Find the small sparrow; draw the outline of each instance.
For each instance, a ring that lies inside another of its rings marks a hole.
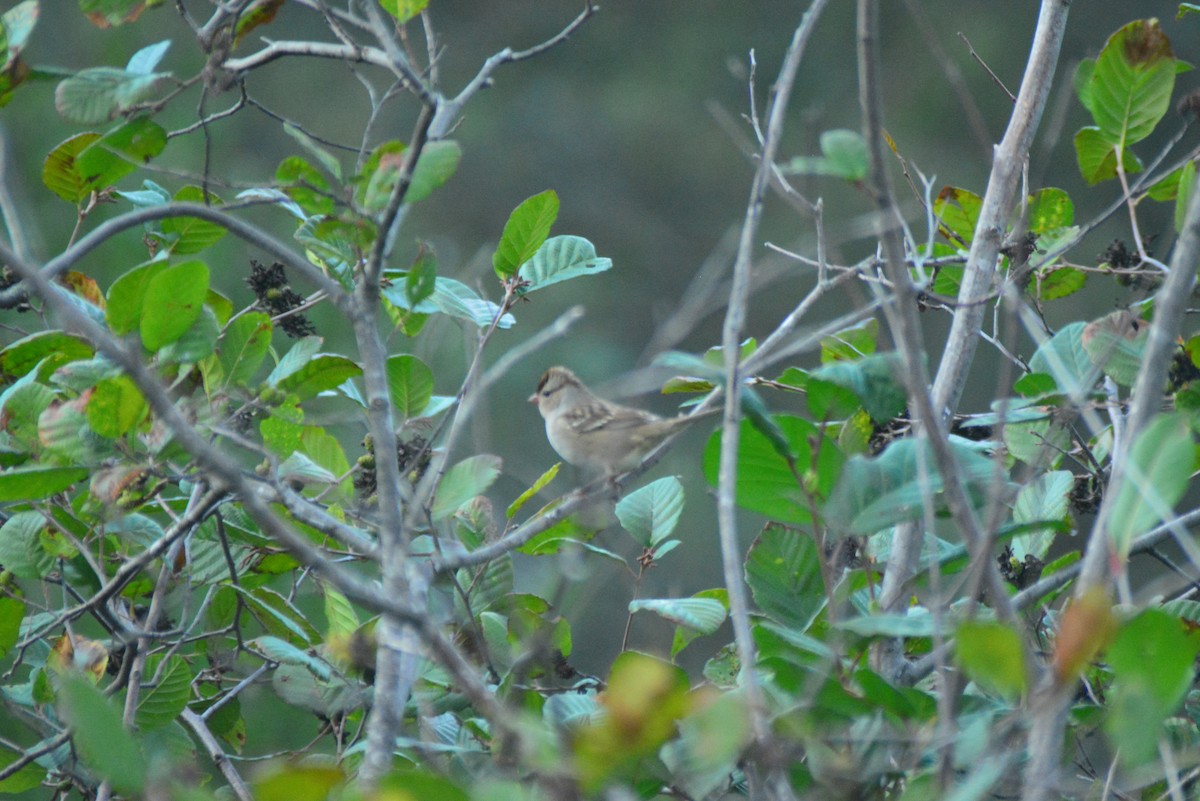
[[[547,370],[538,383],[536,392],[527,399],[536,405],[545,420],[547,437],[554,450],[568,463],[583,468],[598,470],[611,477],[628,471],[637,466],[647,454],[667,438],[703,415],[664,418],[648,412],[618,405],[597,397],[568,368],[557,366]]]

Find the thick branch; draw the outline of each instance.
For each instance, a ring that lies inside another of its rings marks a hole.
[[[1009,125],[997,149],[958,297],[959,301],[933,389],[934,406],[944,419],[957,407],[978,342],[978,335],[986,309],[986,303],[980,301],[992,293],[996,267],[1016,198],[1021,175],[1052,85],[1065,27],[1069,0],[1043,0],[1041,11],[1028,63]]]

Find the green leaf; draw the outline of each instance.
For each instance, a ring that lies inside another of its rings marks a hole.
[[[942,227],[942,232],[962,245],[969,246],[973,238],[982,205],[982,197],[964,189],[947,186],[941,190],[934,204],[934,212]]]
[[[581,237],[565,235],[550,238],[545,241],[530,260],[521,265],[518,272],[520,278],[530,283],[525,289],[526,294],[566,280],[607,271],[612,267],[612,259],[597,256],[594,244]]]
[[[1167,716],[1173,713],[1184,698],[1194,678],[1194,660],[1200,647],[1200,641],[1194,633],[1189,634],[1180,620],[1160,611],[1151,608],[1121,626],[1107,654],[1107,660],[1114,674],[1114,681],[1105,728],[1114,745],[1119,747],[1122,762],[1127,765],[1138,765],[1158,757],[1158,743],[1164,732],[1162,725]]]
[[[1062,522],[1068,518],[1070,494],[1074,486],[1074,477],[1070,472],[1058,470],[1042,474],[1020,490],[1013,505],[1013,522],[1019,525],[1040,522]],[[1045,560],[1056,534],[1055,527],[1046,527],[1015,536],[1011,542],[1014,558],[1023,561],[1027,554]]]
[[[501,461],[499,457],[488,454],[480,454],[463,460],[455,465],[447,472],[440,485],[432,509],[432,517],[436,521],[449,517],[464,504],[487,490],[501,473]]]
[[[506,511],[506,517],[510,519],[533,497],[554,479],[557,475],[562,463],[558,462],[542,474],[531,486],[509,505]]]
[[[1190,160],[1180,169],[1179,187],[1176,199],[1174,218],[1174,225],[1177,233],[1181,233],[1183,229],[1185,216],[1188,206],[1195,194],[1196,176],[1196,162]]]
[[[215,352],[220,331],[220,325],[212,308],[205,304],[200,315],[190,328],[174,341],[162,347],[158,352],[158,359],[161,364],[190,364],[199,362],[210,356]]]
[[[148,76],[161,63],[164,56],[170,48],[170,40],[165,40],[149,44],[132,55],[125,66],[127,71],[136,73],[140,76]]]
[[[937,631],[934,617],[924,607],[911,607],[905,614],[874,614],[846,619],[838,622],[836,628],[850,632],[860,636],[872,638],[877,637],[900,638],[921,637],[932,637]]]
[[[90,358],[95,352],[88,343],[76,336],[57,330],[46,330],[37,332],[21,338],[0,349],[0,370],[6,378],[15,378],[24,376],[40,364],[39,373],[61,364]]]
[[[856,325],[838,332],[822,339],[820,359],[822,365],[844,360],[853,361],[875,353],[877,345],[879,326],[879,320],[873,317]]]
[[[905,408],[907,401],[906,390],[897,378],[903,369],[903,361],[899,354],[892,352],[867,356],[851,361],[840,361],[825,365],[813,372],[813,376],[851,391],[862,403],[863,407],[876,422],[885,422],[899,415]]]
[[[288,482],[297,482],[304,485],[324,484],[326,485],[336,483],[336,476],[330,471],[318,465],[308,455],[298,452],[293,452],[278,466],[277,473],[280,480]]]
[[[171,200],[170,192],[151,180],[147,179],[142,182],[143,189],[134,191],[114,191],[115,195],[128,201],[137,208],[150,208],[166,204]]]
[[[362,370],[356,363],[346,357],[330,354],[319,354],[314,356],[302,366],[272,383],[282,391],[294,394],[299,400],[303,401],[314,397],[322,392],[333,390],[350,378],[361,375]]]
[[[1074,224],[1074,206],[1067,191],[1051,187],[1038,190],[1029,197],[1028,208],[1028,228],[1031,232],[1040,234]]]
[[[684,502],[683,487],[676,476],[667,476],[640,488],[617,502],[615,512],[623,527],[633,539],[645,548],[651,549],[671,534],[678,523]]]
[[[281,161],[276,171],[275,178],[287,196],[300,206],[308,216],[318,216],[330,214],[334,208],[334,202],[328,182],[320,172],[302,157],[290,156]]]
[[[1117,152],[1114,145],[1099,128],[1089,126],[1079,130],[1073,140],[1076,153],[1077,163],[1081,174],[1090,186],[1117,176]],[[1127,148],[1122,151],[1121,163],[1127,175],[1142,171],[1142,163],[1132,151]]]
[[[1009,402],[1003,434],[1004,445],[1014,457],[1038,469],[1058,466],[1070,445],[1070,430],[1058,414],[1057,406],[1050,405],[1037,405],[1033,403]]]
[[[1147,188],[1147,196],[1156,201],[1163,202],[1175,200],[1178,195],[1180,180],[1183,171],[1187,165],[1193,163],[1189,161],[1184,166],[1174,170]]]
[[[394,282],[381,290],[384,297],[398,308],[423,314],[442,313],[471,323],[478,327],[490,326],[501,310],[497,304],[482,299],[468,286],[453,279],[438,276],[435,280],[435,288],[431,296],[417,304],[410,303],[404,287]],[[498,327],[504,329],[512,327],[516,319],[508,312],[499,317]]]
[[[270,23],[274,20],[279,8],[283,6],[285,0],[253,0],[238,14],[233,39],[233,44],[235,49],[245,36],[253,30]]]
[[[102,693],[81,675],[67,674],[62,676],[57,695],[59,715],[69,723],[74,746],[84,761],[96,774],[112,783],[115,790],[126,795],[141,795],[147,773],[146,761],[137,743],[129,731],[122,725],[120,713]]]
[[[307,618],[293,603],[279,593],[267,587],[260,587],[252,589],[241,586],[234,586],[235,590],[242,598],[254,615],[271,634],[285,638],[290,642],[297,645],[307,647],[320,641],[320,635]]]
[[[1132,444],[1125,465],[1125,478],[1113,503],[1109,526],[1116,556],[1122,560],[1127,556],[1133,539],[1169,517],[1173,508],[1186,491],[1194,460],[1194,443],[1185,414],[1160,414],[1144,429]]]
[[[286,703],[325,717],[343,715],[363,708],[370,700],[369,694],[360,684],[335,675],[330,681],[319,680],[305,667],[282,662],[272,674],[272,684],[276,692]],[[258,801],[296,801],[310,798],[323,801],[331,796],[321,790],[323,785],[314,784],[313,774],[329,774],[331,780],[343,777],[340,771],[332,767],[309,766],[304,768],[293,765],[288,767],[282,782],[273,782],[261,777],[256,784],[255,797]]]
[[[398,140],[390,140],[382,143],[373,150],[363,165],[362,170],[355,179],[357,185],[356,200],[365,212],[377,215],[386,209],[400,176],[405,158],[406,145]]]
[[[79,0],[79,9],[99,28],[104,29],[134,22],[148,8],[159,4],[160,0]]]
[[[956,660],[970,679],[986,689],[996,692],[1011,702],[1018,700],[1026,691],[1025,655],[1020,634],[1003,624],[968,620],[957,628],[955,652]]]
[[[88,470],[77,467],[32,467],[28,468],[13,468],[0,472],[0,502],[28,501],[41,500],[63,491],[87,477]]]
[[[658,753],[663,744],[675,736],[678,721],[688,709],[689,684],[686,672],[670,664],[633,651],[625,651],[614,661],[605,692],[605,705],[609,714],[593,726],[581,727],[576,731],[573,743],[577,775],[586,796],[596,795],[607,781],[618,776],[630,776],[644,758]]]
[[[147,290],[152,280],[169,267],[165,261],[157,260],[136,267],[124,273],[115,280],[107,293],[105,313],[107,322],[113,333],[122,336],[129,333],[137,328],[142,317],[142,311]]]
[[[321,680],[330,680],[333,676],[333,672],[329,664],[305,651],[300,649],[284,640],[270,636],[263,636],[250,641],[249,645],[272,661],[280,663],[297,665],[305,668],[317,678]]]
[[[436,288],[436,260],[431,250],[422,245],[414,262],[405,277],[405,295],[410,305],[414,307],[432,295]]]
[[[399,414],[404,420],[419,416],[429,403],[433,393],[434,378],[431,369],[417,357],[406,354],[389,356],[386,368],[389,387],[392,402]]]
[[[462,153],[459,144],[451,140],[440,140],[427,143],[421,153],[413,172],[411,184],[405,197],[405,203],[410,204],[418,202],[426,197],[452,177],[457,169]]]
[[[753,423],[744,420],[740,427],[736,497],[739,506],[784,523],[810,523],[812,507],[827,498],[842,468],[844,458],[834,442],[813,424],[799,417],[777,415],[772,418],[783,436],[796,466],[796,473],[770,439],[758,430]],[[709,483],[716,487],[719,468],[721,433],[719,429],[710,438],[704,451],[704,473]]]
[[[226,229],[215,223],[195,217],[180,216],[167,218],[162,221],[160,229],[172,255],[187,255],[203,251],[224,237],[226,233]],[[219,205],[221,200],[210,192],[206,195],[202,187],[192,186],[185,186],[174,195],[173,200],[177,202],[188,202],[206,205]]]
[[[29,579],[41,579],[49,573],[55,561],[42,546],[39,536],[47,526],[46,518],[39,512],[19,512],[14,514],[0,526],[0,562],[4,568],[18,578]],[[12,472],[6,472],[5,477]]]
[[[387,774],[380,782],[380,795],[385,798],[404,799],[435,799],[439,801],[468,801],[472,797],[448,778],[429,772],[407,769],[398,769]],[[398,0],[403,5],[407,0]]]
[[[1075,268],[1067,267],[1052,267],[1039,269],[1036,275],[1036,292],[1038,299],[1045,302],[1066,297],[1082,289],[1086,282],[1087,273]]]
[[[59,83],[55,93],[55,105],[60,114],[70,122],[86,125],[98,124],[113,120],[132,109],[134,105],[149,99],[170,83],[171,77],[169,73],[139,73],[108,67],[95,67],[83,70]]]
[[[327,170],[338,182],[342,182],[342,172],[340,164],[336,158],[320,144],[305,132],[291,123],[284,123],[284,131],[295,140]]]
[[[1086,325],[1081,333],[1081,342],[1092,363],[1121,386],[1132,387],[1136,379],[1142,362],[1149,329],[1147,325],[1128,311],[1121,309]]]
[[[12,597],[0,597],[0,659],[5,656],[19,640],[21,631],[21,624],[27,610],[26,604],[18,598]],[[4,786],[0,785],[0,790]]]
[[[224,386],[244,386],[250,383],[263,361],[270,347],[272,331],[270,315],[262,312],[249,312],[238,317],[227,326],[219,343],[219,357],[224,375]]]
[[[677,626],[672,640],[671,655],[672,660],[693,641],[705,633],[685,626]],[[698,592],[691,598],[710,600],[720,604],[727,614],[729,608],[728,591],[722,587]]]
[[[0,781],[0,793],[11,795],[21,794],[38,787],[46,776],[46,769],[40,766],[34,761],[26,765],[15,773]],[[24,755],[5,748],[0,748],[0,772]]]
[[[323,338],[316,336],[308,336],[295,341],[290,349],[280,359],[266,379],[267,385],[276,386],[280,382],[298,371],[311,361],[318,353],[323,343]]]
[[[37,0],[24,0],[0,15],[0,53],[3,53],[3,66],[0,70],[0,108],[10,101],[17,86],[24,82],[30,72],[22,60],[21,55],[38,18],[39,6]],[[0,782],[0,790],[4,789],[4,784]]]
[[[173,654],[165,659],[161,654],[153,654],[147,660],[143,676],[151,679],[150,683],[142,687],[139,693],[135,720],[139,731],[145,732],[164,727],[176,720],[191,700],[192,673],[186,660],[178,654]]]
[[[1176,64],[1170,42],[1156,19],[1131,21],[1112,35],[1097,58],[1081,97],[1104,137],[1114,145],[1123,148],[1148,137],[1169,108],[1176,71]]]
[[[361,623],[351,602],[338,590],[331,584],[322,581],[320,585],[323,593],[325,615],[330,634],[349,635],[358,629]]]
[[[139,331],[143,345],[152,352],[177,339],[193,325],[200,315],[209,289],[209,271],[207,265],[199,261],[189,261],[167,267],[156,273],[146,285],[139,324]]]
[[[820,146],[823,157],[796,157],[786,166],[786,171],[798,174],[821,175],[836,177],[848,181],[859,181],[866,177],[868,167],[867,146],[860,132],[844,129],[835,129],[821,133]]]
[[[380,5],[401,24],[408,22],[419,14],[428,6],[429,0],[381,0]]]
[[[813,538],[810,534],[775,523],[769,523],[752,544],[745,563],[746,581],[759,608],[780,622],[800,632],[807,631],[827,602],[819,567],[820,559]]]
[[[650,611],[678,626],[686,627],[702,634],[713,634],[727,618],[727,608],[718,600],[696,597],[677,599],[645,599],[629,601],[629,612]]]
[[[525,200],[513,210],[505,226],[496,251],[493,255],[494,272],[503,280],[512,277],[521,266],[535,255],[545,241],[559,212],[559,198],[553,190],[547,190]]]
[[[113,186],[116,182],[161,153],[167,142],[167,131],[147,117],[138,117],[117,127],[84,149],[75,160],[75,170],[84,181],[83,192],[98,191]]]
[[[92,190],[89,182],[77,167],[77,160],[80,154],[101,138],[101,134],[93,132],[79,133],[60,143],[49,153],[43,163],[42,178],[43,184],[55,194],[70,203],[78,203],[87,197]]]
[[[870,534],[900,522],[919,519],[923,516],[926,502],[931,502],[940,508],[939,496],[943,483],[928,443],[923,440],[902,439],[893,441],[877,458],[855,456],[847,461],[825,508],[826,523],[842,534]],[[984,502],[996,473],[992,461],[982,453],[978,444],[951,437],[950,446],[970,500],[977,506]],[[923,466],[918,460],[918,452],[922,457]]]
[[[1029,365],[1032,372],[1047,374],[1052,377],[1061,391],[1073,394],[1085,392],[1091,388],[1099,374],[1083,346],[1082,335],[1087,324],[1083,322],[1073,322],[1063,327],[1049,340],[1041,345],[1030,360]]]
[[[87,420],[92,429],[102,436],[114,439],[125,435],[145,419],[148,414],[148,406],[140,391],[131,379],[123,375],[101,381],[96,386],[87,403]]]
[[[303,452],[317,465],[324,469],[335,478],[345,476],[350,472],[350,466],[338,439],[319,427],[306,427],[302,435]],[[353,493],[353,485],[351,480],[347,479],[340,484],[340,491],[347,500]]]
[[[1057,385],[1053,377],[1045,373],[1031,372],[1023,376],[1014,383],[1014,391],[1024,398],[1035,398],[1056,392]]]

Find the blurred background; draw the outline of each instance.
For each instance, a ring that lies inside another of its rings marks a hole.
[[[493,86],[475,96],[453,134],[465,153],[457,174],[408,216],[393,267],[406,268],[421,241],[435,248],[439,271],[499,298],[490,255],[511,209],[547,187],[558,191],[562,209],[553,232],[585,236],[615,264],[612,271],[549,288],[515,310],[517,326],[498,333],[487,353],[489,363],[577,303],[588,313],[569,333],[520,365],[494,389],[461,453],[492,452],[504,458],[505,474],[493,492],[500,510],[557,459],[545,441],[540,417],[524,400],[547,365],[568,364],[601,394],[664,413],[673,412],[672,400],[656,394],[664,374],[640,372],[665,347],[700,353],[720,340],[721,290],[681,327],[674,318],[697,276],[727,277],[753,171],[749,78],[756,63],[754,97],[761,115],[790,37],[808,4],[778,0],[604,0],[598,14],[565,43],[534,59],[498,69]],[[996,80],[1017,91],[1039,9],[1034,0],[894,0],[882,4],[886,126],[903,158],[934,181],[983,193],[993,144],[1001,138],[1012,104]],[[1077,62],[1098,52],[1111,32],[1136,17],[1160,16],[1180,58],[1196,58],[1200,16],[1175,21],[1175,1],[1077,3],[1071,13],[1055,87],[1030,164],[1031,187],[1060,186],[1076,200],[1076,221],[1088,221],[1119,195],[1116,183],[1088,191],[1079,175],[1070,138],[1088,119],[1070,87]],[[63,250],[76,223],[75,210],[42,187],[41,164],[54,145],[80,130],[54,113],[52,80],[23,87],[0,115],[8,190],[19,200],[20,225],[42,260]],[[291,59],[272,63],[248,77],[252,98],[325,140],[343,145],[342,162],[350,168],[371,108],[361,79],[386,88],[384,74],[331,61]],[[506,47],[523,50],[552,36],[580,11],[580,3],[543,0],[433,0],[429,12],[438,37],[441,92],[455,95],[488,56]],[[196,74],[204,62],[172,3],[147,11],[136,24],[98,31],[70,4],[43,2],[41,18],[25,54],[30,64],[71,70],[100,65],[119,67],[139,48],[168,38],[175,43],[160,67],[184,78]],[[859,127],[852,2],[839,2],[822,17],[806,51],[791,104],[781,158],[816,154],[823,130]],[[687,543],[649,572],[641,597],[683,596],[721,584],[713,504],[698,466],[707,431],[691,430],[645,480],[676,473],[686,483],[688,502],[678,534]],[[763,242],[814,256],[813,221],[772,197],[759,238],[759,289],[752,301],[746,334],[762,339],[812,286],[812,270],[771,253]],[[602,674],[618,649],[632,577],[608,561],[590,558],[561,606],[575,625],[576,667]],[[253,108],[212,124],[211,173],[238,183],[217,193],[230,199],[241,187],[270,184],[279,161],[301,151],[275,120]],[[797,179],[808,199],[824,198],[831,262],[848,265],[874,252],[865,197],[852,187],[829,179]],[[452,394],[462,379],[475,333],[452,321],[436,321],[415,341],[393,335],[392,350],[416,352],[434,368],[438,394]],[[235,55],[253,52],[263,38],[331,40],[317,13],[287,2],[272,25],[255,31]],[[229,236],[208,259],[217,287],[242,305],[252,301],[243,281],[254,253]],[[153,165],[157,181],[174,191],[202,169],[204,149],[196,134],[173,140]],[[1127,290],[1094,278],[1086,291],[1060,304],[1049,322],[1099,317],[1128,299]],[[101,248],[80,266],[103,286],[146,256],[135,236]],[[409,137],[416,104],[402,97],[377,120],[370,143]],[[978,410],[994,396],[994,361],[981,349],[963,410]],[[1093,233],[1071,256],[1086,264],[1129,225],[1123,211]],[[1146,209],[1141,222],[1163,258],[1173,238],[1170,206]],[[670,650],[670,629],[638,616],[631,645],[661,654]],[[313,315],[329,350],[354,353],[345,326],[329,308]],[[194,87],[157,118],[169,131],[194,123],[200,94]],[[523,586],[543,591],[558,579],[560,565],[522,561]],[[925,237],[924,213],[896,170],[897,193],[917,236]],[[724,633],[695,642],[682,660],[693,672],[728,638]],[[288,240],[293,224],[281,212],[254,210],[249,216]],[[359,452],[362,422],[334,421],[351,461]],[[617,527],[607,529],[597,543],[633,558],[638,550]],[[857,297],[851,291],[815,312],[811,326],[850,309]],[[935,362],[947,320],[932,311],[923,318]],[[1172,114],[1161,135],[1136,147],[1147,162],[1182,123]],[[103,207],[84,223],[84,231],[127,208]],[[747,545],[763,521],[747,514],[741,531]],[[209,114],[234,103],[235,93],[206,100]],[[578,479],[564,472],[548,490],[561,495]],[[1180,74],[1176,97],[1197,85],[1193,74]],[[210,13],[207,3],[184,3],[201,20]],[[972,59],[967,41],[996,75],[994,79]],[[424,48],[418,25],[412,25],[412,44]],[[794,364],[813,367],[818,357],[809,353]],[[5,311],[5,324],[30,325]]]

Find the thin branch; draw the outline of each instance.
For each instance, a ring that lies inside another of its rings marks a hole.
[[[957,35],[967,47],[972,58],[984,69],[994,82],[1005,94],[1011,101],[1015,103],[1017,98],[976,51],[968,38],[961,32]]]
[[[1125,421],[1125,435],[1116,443],[1111,477],[1085,550],[1075,591],[1076,598],[1107,588],[1112,578],[1111,567],[1113,560],[1111,525],[1114,505],[1126,482],[1134,480],[1128,461],[1130,448],[1160,408],[1167,371],[1200,259],[1200,202],[1192,201],[1188,208],[1180,237],[1172,255],[1170,271],[1155,299],[1155,311],[1134,389],[1132,405]],[[1057,782],[1061,752],[1061,728],[1075,682],[1056,682],[1051,671],[1047,672],[1038,690],[1039,700],[1031,725],[1027,749],[1031,760],[1023,795],[1024,801],[1043,801],[1052,795]]]
[[[477,73],[455,97],[446,99],[439,105],[438,113],[431,129],[431,137],[440,138],[450,131],[468,101],[480,90],[491,84],[492,73],[501,66],[534,57],[565,41],[589,19],[600,7],[592,0],[585,0],[585,7],[576,17],[554,36],[544,42],[522,51],[514,51],[510,48],[506,48],[488,58]]]
[[[730,615],[751,717],[751,726],[756,741],[766,746],[769,732],[762,692],[755,677],[756,650],[749,620],[749,602],[742,572],[742,556],[738,536],[734,491],[736,481],[741,412],[740,403],[743,368],[739,360],[747,304],[751,286],[753,255],[765,196],[770,184],[792,90],[806,44],[828,0],[814,0],[795,30],[774,87],[765,140],[750,193],[734,264],[730,297],[722,333],[726,393],[724,409],[717,502],[718,525],[724,580],[729,595]]]
[[[70,733],[65,731],[43,741],[40,745],[25,751],[17,758],[0,769],[0,782],[14,775],[28,765],[65,744],[70,738]]]
[[[190,709],[186,708],[181,712],[181,719],[193,732],[204,747],[209,756],[228,783],[231,790],[239,801],[253,801],[253,796],[233,765],[209,729],[203,717]]]
[[[1111,514],[1123,483],[1133,478],[1128,471],[1129,449],[1160,409],[1168,367],[1176,347],[1175,339],[1179,334],[1200,259],[1200,202],[1189,203],[1181,234],[1172,254],[1169,272],[1154,300],[1154,313],[1133,392],[1131,406],[1125,420],[1125,433],[1116,444],[1111,477],[1082,561],[1081,579],[1077,595],[1108,582],[1111,562]]]
[[[863,114],[864,137],[868,147],[869,169],[865,184],[875,204],[877,233],[882,245],[885,272],[892,284],[894,303],[883,306],[901,359],[908,399],[920,424],[920,434],[928,442],[951,515],[966,540],[974,564],[984,571],[987,589],[997,613],[1003,619],[1012,619],[1005,589],[987,550],[987,539],[963,486],[962,473],[949,443],[946,424],[930,396],[928,372],[917,313],[917,293],[906,265],[898,215],[883,152],[882,102],[879,78],[877,0],[859,0],[859,29],[860,97]],[[900,603],[924,529],[915,524],[898,527],[884,580],[881,605],[890,611]],[[892,663],[882,667],[888,674],[900,667],[895,654],[890,654]]]

